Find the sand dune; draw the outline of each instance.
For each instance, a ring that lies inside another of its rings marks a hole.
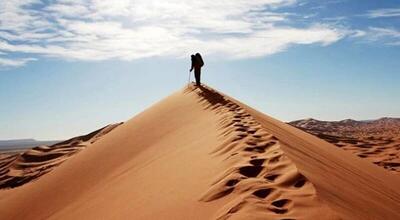
[[[366,158],[373,163],[395,173],[400,173],[400,118],[382,118],[376,120],[360,121],[350,120],[350,119],[339,121],[321,121],[313,119],[308,119],[295,121],[288,123],[329,142],[343,149],[351,152],[362,158]]]
[[[400,200],[399,177],[311,135],[267,116],[229,97],[207,87],[201,89],[191,86],[173,94],[105,135],[86,149],[63,163],[51,172],[35,181],[17,188],[0,192],[0,211],[3,219],[280,219],[400,219]]]
[[[49,172],[76,153],[97,141],[101,137],[119,125],[120,124],[112,124],[95,131],[89,134],[77,137],[49,146],[44,145],[35,147],[29,150],[27,150],[21,153],[9,154],[11,153],[0,154],[0,189],[17,187],[30,182]]]
[[[9,140],[0,140],[0,152],[1,154],[5,153],[9,153],[10,154],[14,152],[21,152],[32,148],[36,146],[45,145],[49,146],[62,141],[63,140],[56,140],[40,141],[33,139],[13,139]]]

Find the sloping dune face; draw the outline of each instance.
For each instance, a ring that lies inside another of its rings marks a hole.
[[[51,172],[36,181],[11,190],[3,190],[0,195],[0,212],[3,219],[279,219],[399,219],[399,191],[394,185],[400,183],[399,179],[379,169],[375,170],[362,161],[356,161],[356,166],[367,169],[362,173],[348,174],[354,169],[350,163],[358,158],[344,152],[345,156],[331,150],[306,154],[307,149],[327,147],[340,150],[329,144],[290,126],[277,129],[283,123],[267,117],[238,102],[207,87],[199,88],[190,86],[168,97],[105,135],[91,146],[65,162]],[[329,169],[324,170],[330,161],[335,172]],[[367,205],[366,198],[376,199]],[[352,203],[362,195],[363,200]],[[354,208],[354,214],[347,211]],[[366,187],[358,188],[361,183]],[[350,184],[359,180],[363,182]],[[343,172],[344,176],[337,175]]]
[[[77,137],[49,146],[38,146],[24,152],[9,155],[7,154],[0,155],[0,189],[4,189],[18,187],[35,180],[45,174],[49,172],[69,158],[95,142],[104,135],[119,125],[120,124],[111,124],[89,134]]]
[[[297,167],[313,184],[317,190],[319,197],[323,200],[344,219],[400,219],[400,187],[399,189],[400,180],[398,176],[388,172],[373,164],[335,146],[282,122],[267,116],[249,107],[245,107],[252,116],[262,124],[265,129],[274,134],[283,143],[282,148],[286,154],[290,157]]]

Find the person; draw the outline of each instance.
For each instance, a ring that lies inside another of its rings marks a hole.
[[[199,86],[201,85],[201,69],[204,64],[203,60],[199,52],[194,55],[192,53],[191,58],[191,67],[190,71],[191,73],[194,68],[194,72],[196,83],[196,85]]]

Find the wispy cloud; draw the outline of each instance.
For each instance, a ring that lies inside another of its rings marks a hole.
[[[359,39],[362,41],[360,42],[369,43],[379,43],[379,45],[392,46],[400,46],[400,30],[394,28],[380,27],[369,27],[363,30],[354,30],[350,33],[349,31],[348,35],[349,37]]]
[[[101,60],[112,59],[131,60],[154,56],[167,56],[180,57],[185,56],[195,51],[226,58],[244,58],[268,55],[283,51],[295,44],[313,44],[328,45],[337,41],[344,37],[346,32],[330,25],[322,24],[312,24],[307,27],[297,27],[286,21],[290,20],[290,13],[275,12],[276,9],[296,4],[296,0],[255,0],[251,1],[235,0],[205,0],[201,1],[195,0],[182,1],[178,0],[161,1],[151,0],[121,0],[117,1],[95,0],[56,0],[46,4],[39,0],[7,0],[0,10],[0,50],[9,55],[16,53],[40,57],[50,57],[79,60]],[[21,65],[31,60],[18,60]],[[3,60],[0,65],[4,65],[11,62]]]
[[[0,56],[0,66],[7,67],[17,67],[25,65],[25,64],[30,61],[34,61],[37,59],[33,58],[27,58],[17,59],[13,59],[1,58]]]
[[[399,30],[392,28],[371,27],[366,32],[366,33],[365,37],[366,36],[368,40],[373,41],[379,41],[383,43],[383,44],[396,46],[400,45],[400,30]]]
[[[314,2],[308,1],[304,1],[302,5],[310,5],[310,9],[313,10],[317,10],[326,9],[330,7],[332,5],[344,3],[348,0],[325,0],[323,1],[318,1]]]
[[[377,9],[368,11],[368,13],[366,15],[367,17],[374,18],[394,17],[399,17],[400,15],[400,8],[384,8],[382,9]]]

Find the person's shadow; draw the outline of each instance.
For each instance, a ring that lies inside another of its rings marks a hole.
[[[206,107],[206,109],[210,109],[208,108],[214,109],[227,105],[229,102],[224,96],[220,94],[216,91],[212,89],[202,85],[198,86],[190,86],[190,92],[194,92],[200,97],[199,102],[204,103]]]

